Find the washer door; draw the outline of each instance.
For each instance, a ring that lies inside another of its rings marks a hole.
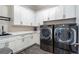
[[[54,33],[55,37],[55,41],[58,42],[68,44],[73,44],[75,41],[76,37],[76,33],[75,29],[71,28],[56,28]]]
[[[41,39],[49,39],[51,36],[51,29],[49,28],[42,28],[41,31]]]

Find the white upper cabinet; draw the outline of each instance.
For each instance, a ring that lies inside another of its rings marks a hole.
[[[47,10],[43,10],[42,13],[42,18],[44,21],[48,21],[49,19],[49,9],[45,9]]]
[[[76,17],[76,6],[74,5],[59,5],[61,6],[57,6],[45,9],[34,12],[34,11],[27,7],[19,6],[14,6],[14,24],[17,25],[23,25],[32,26],[36,26],[43,25],[43,21],[57,20],[68,18],[72,18]],[[0,13],[1,13],[1,12],[0,11]]]
[[[76,6],[74,5],[65,5],[63,6],[64,12],[63,16],[64,14],[64,18],[72,18],[76,17]]]
[[[79,26],[79,5],[77,5],[76,8],[76,22]]]
[[[31,10],[31,9],[23,7],[24,6],[14,6],[14,24],[16,25],[20,25],[33,26],[33,24],[35,17],[34,19],[35,16],[34,11]]]
[[[22,16],[21,15],[21,8],[18,6],[14,6],[14,25],[20,25],[21,23]]]
[[[37,19],[36,17],[37,21],[39,18],[40,22],[41,23],[43,24],[42,20],[43,21],[47,21],[54,20],[58,20],[68,18],[72,18],[76,17],[76,6],[74,5],[61,5],[59,6],[58,6],[50,8],[44,10],[38,11],[37,12],[38,15],[36,15]]]
[[[35,14],[34,13],[32,10],[27,8],[26,10],[26,8],[22,8],[22,17],[23,25],[25,25],[32,26],[35,18],[34,19]]]
[[[55,6],[55,11],[54,16],[55,14],[55,20],[62,19],[63,19],[63,6],[57,6],[56,8]]]
[[[56,16],[55,18],[56,8],[50,8],[49,11],[49,17],[48,15],[49,19],[50,20],[55,20]]]
[[[50,12],[52,14],[52,18],[49,19],[51,20],[55,20],[67,18],[72,18],[76,17],[76,6],[74,5],[62,5],[64,6],[60,5],[62,6],[57,6],[53,8],[52,9]]]
[[[38,26],[43,24],[44,19],[43,18],[43,12],[42,11],[38,11],[37,13],[36,11],[36,17],[35,17],[36,19],[36,23]]]
[[[0,5],[0,16],[8,17],[8,6],[4,5]]]

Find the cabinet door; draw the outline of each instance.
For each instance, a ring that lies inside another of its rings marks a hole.
[[[18,44],[14,44],[18,42],[16,41],[11,41],[13,42],[9,42],[9,49],[10,47],[13,51],[13,53],[17,51],[16,46]]]
[[[27,35],[22,35],[22,48],[26,48],[30,45],[28,45],[29,41],[28,40]]]
[[[34,12],[33,11],[29,9],[25,9],[25,12],[22,14],[24,14],[23,18],[24,18],[23,22],[25,25],[32,26],[33,24],[34,21],[35,23],[34,18]]]
[[[22,23],[21,19],[22,19],[21,13],[21,9],[20,6],[14,6],[14,25],[21,25]]]
[[[79,5],[77,5],[76,8],[76,22],[79,26]]]
[[[50,8],[49,11],[49,20],[55,20],[55,18],[56,8],[54,7],[55,8]]]
[[[32,22],[33,23],[35,18],[34,11],[26,7],[27,8],[25,8],[21,6],[14,6],[14,24],[19,25],[21,25],[32,26]]]
[[[0,5],[0,16],[3,16],[8,17],[8,6],[2,5]]]
[[[55,7],[56,9],[55,16],[55,20],[62,19],[63,19],[63,6],[59,6]]]
[[[43,10],[41,15],[43,16],[43,20],[45,21],[49,21],[49,14],[50,10],[48,9],[44,10]]]
[[[33,39],[35,42],[36,43],[40,45],[40,34],[41,33],[37,32],[33,34]]]
[[[9,48],[11,48],[12,49],[14,53],[19,51],[19,50],[23,49],[22,46],[22,41],[20,37],[14,37],[10,39],[13,41],[9,42]]]
[[[25,45],[29,46],[28,47],[32,45],[33,44],[34,44],[33,38],[32,34],[27,34],[29,35],[25,35],[24,38]]]
[[[23,8],[21,9],[22,13],[22,17],[21,15],[22,19],[21,18],[22,22],[22,25],[28,25],[29,21],[27,23],[28,18],[27,17],[27,13],[25,9],[26,8]]]
[[[42,12],[43,13],[42,11],[38,11],[37,13],[36,11],[36,23],[38,26],[43,25],[43,20],[44,22],[43,16]]]
[[[64,5],[63,8],[64,8],[64,12],[65,18],[72,18],[76,17],[76,6],[74,5]]]
[[[35,42],[34,43],[32,34],[24,34],[26,35],[21,35],[22,39],[21,38],[22,44],[21,42],[22,47],[21,48],[23,49],[28,47],[34,44]]]

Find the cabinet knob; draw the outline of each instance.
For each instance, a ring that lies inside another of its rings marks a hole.
[[[48,19],[49,20],[50,20],[49,16]]]

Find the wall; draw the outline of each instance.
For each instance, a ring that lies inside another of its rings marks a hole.
[[[23,26],[25,27],[21,26],[23,27],[19,26],[12,26],[9,28],[9,32],[14,32],[25,31],[33,31],[33,28],[31,27]]]

